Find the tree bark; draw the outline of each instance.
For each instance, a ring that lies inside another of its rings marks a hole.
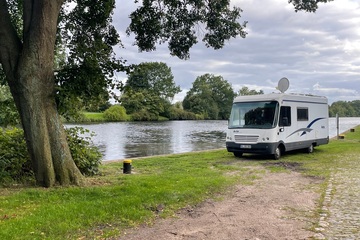
[[[21,117],[22,124],[37,183],[42,186],[51,187],[57,183],[61,185],[81,185],[84,179],[73,160],[68,146],[64,129],[57,111],[55,100],[54,61],[54,50],[59,12],[64,0],[31,0],[23,1],[24,7],[23,12],[24,30],[22,42],[18,37],[14,29],[11,25],[10,18],[6,6],[6,0],[0,0],[0,61],[3,66],[12,94]]]

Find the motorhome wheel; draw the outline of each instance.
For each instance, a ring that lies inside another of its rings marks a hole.
[[[273,156],[275,160],[279,160],[281,156],[281,150],[279,146],[275,149],[275,152]]]
[[[313,153],[314,149],[314,147],[312,143],[306,150],[307,150],[307,153]]]

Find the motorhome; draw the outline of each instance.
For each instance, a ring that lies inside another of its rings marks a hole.
[[[279,159],[283,153],[293,150],[302,149],[309,153],[313,152],[315,146],[329,143],[328,104],[327,97],[309,95],[295,94],[286,94],[282,92],[278,93],[244,96],[239,96],[234,100],[228,126],[226,138],[226,147],[228,152],[232,152],[237,157],[241,157],[243,153],[266,154],[272,155],[274,159]]]

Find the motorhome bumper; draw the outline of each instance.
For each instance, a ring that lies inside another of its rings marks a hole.
[[[278,143],[264,143],[250,144],[252,145],[246,144],[240,144],[232,142],[226,142],[226,147],[228,152],[234,152],[247,153],[266,154],[274,154],[275,150],[278,145]]]

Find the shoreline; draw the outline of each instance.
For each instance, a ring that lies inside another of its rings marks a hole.
[[[359,125],[357,125],[353,127],[352,127],[349,129],[341,133],[339,133],[339,136],[343,135],[347,135],[346,134],[351,132],[351,129],[355,129],[354,130],[359,127],[360,127],[360,123]],[[334,137],[328,139],[331,140],[341,140],[343,139],[339,139],[338,136],[334,136]]]
[[[152,157],[164,157],[173,155],[190,153],[203,152],[220,150],[227,149],[225,148],[217,148],[213,149],[208,149],[204,150],[187,152],[179,153],[174,153],[158,155],[152,155],[139,157],[129,158],[116,159],[108,160],[102,160],[101,164],[108,164],[112,163],[119,162],[129,159],[130,160],[140,160]],[[352,128],[353,129],[356,129],[354,128],[360,127],[360,124],[359,124],[339,134],[339,136],[342,135],[344,135],[350,132]],[[337,140],[341,140],[343,139],[338,139],[338,136],[333,136],[335,137],[329,137],[329,141]]]

